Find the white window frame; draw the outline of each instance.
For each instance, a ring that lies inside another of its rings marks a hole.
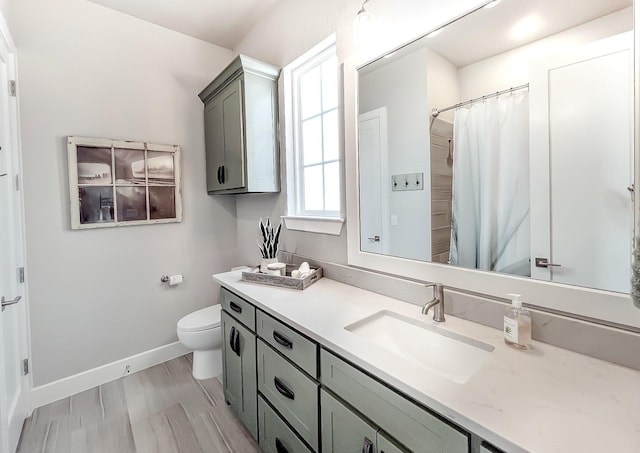
[[[284,68],[283,72],[285,116],[284,120],[286,135],[285,139],[287,152],[287,196],[288,215],[282,216],[288,229],[336,235],[340,235],[344,221],[345,200],[344,191],[344,158],[342,124],[342,101],[339,94],[342,89],[341,78],[337,67],[338,95],[336,111],[338,116],[339,140],[339,154],[337,159],[324,161],[317,165],[323,165],[337,161],[340,167],[339,174],[340,211],[315,211],[303,209],[304,191],[303,173],[304,166],[301,154],[302,150],[300,129],[302,124],[299,106],[299,76],[310,68],[321,64],[327,59],[336,54],[336,44],[335,35],[331,35]],[[323,111],[320,115],[327,113]]]

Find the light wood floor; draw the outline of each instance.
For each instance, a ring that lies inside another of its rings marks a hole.
[[[224,400],[222,385],[217,378],[200,381],[194,379],[191,374],[191,355],[187,355],[36,409],[31,417],[25,421],[17,453],[209,453],[220,452],[243,453],[260,452],[259,448],[249,433],[228,408]]]

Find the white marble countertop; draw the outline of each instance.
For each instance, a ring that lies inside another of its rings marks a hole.
[[[501,331],[448,315],[445,323],[435,323],[432,319],[421,314],[421,307],[324,278],[303,291],[280,288],[242,281],[240,270],[214,275],[214,280],[338,354],[386,382],[393,387],[495,445],[509,452],[640,452],[640,372],[535,341],[530,351],[516,351],[504,343]],[[457,384],[423,367],[411,363],[343,328],[381,310],[389,310],[486,343],[496,347],[488,360],[466,383]]]

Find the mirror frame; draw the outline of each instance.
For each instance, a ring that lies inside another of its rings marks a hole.
[[[344,60],[344,118],[346,194],[347,232],[347,256],[349,265],[422,281],[439,282],[448,287],[504,299],[507,293],[520,293],[527,304],[542,310],[588,321],[640,332],[640,310],[635,307],[629,294],[625,294],[528,278],[482,271],[365,252],[360,251],[359,169],[357,136],[358,112],[358,70],[383,56],[420,39],[432,32],[482,8],[491,1],[487,1],[459,16],[399,46],[387,49],[374,57],[357,54]],[[640,39],[639,35],[640,13],[638,9],[638,0],[633,0],[634,42],[634,140],[633,147],[634,151],[635,181],[640,181],[640,155],[639,151],[640,135],[640,104],[639,100],[640,86]],[[640,197],[636,196],[634,209],[636,232],[640,231]]]

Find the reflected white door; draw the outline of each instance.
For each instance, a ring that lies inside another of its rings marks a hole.
[[[14,55],[6,45],[0,29],[0,176],[0,236],[0,295],[8,302],[20,298],[18,303],[8,305],[0,313],[0,453],[13,453],[17,445],[24,420],[27,415],[26,394],[27,380],[23,373],[23,359],[27,358],[26,313],[24,286],[19,280],[18,268],[23,266],[24,252],[24,240],[22,224],[22,200],[16,181],[19,176],[19,165],[17,113],[17,101],[9,92],[9,82],[15,74]]]
[[[532,276],[557,282],[628,293],[630,288],[630,275],[633,229],[633,203],[627,187],[633,183],[633,60],[631,33],[626,33],[587,45],[579,51],[556,57],[544,62],[532,72],[530,91],[531,98]],[[542,268],[535,265],[535,257],[545,258],[561,267]]]
[[[388,172],[387,119],[386,108],[382,107],[360,115],[358,131],[360,194],[360,233],[361,251],[375,253],[388,253],[389,241],[389,196],[390,180]]]

